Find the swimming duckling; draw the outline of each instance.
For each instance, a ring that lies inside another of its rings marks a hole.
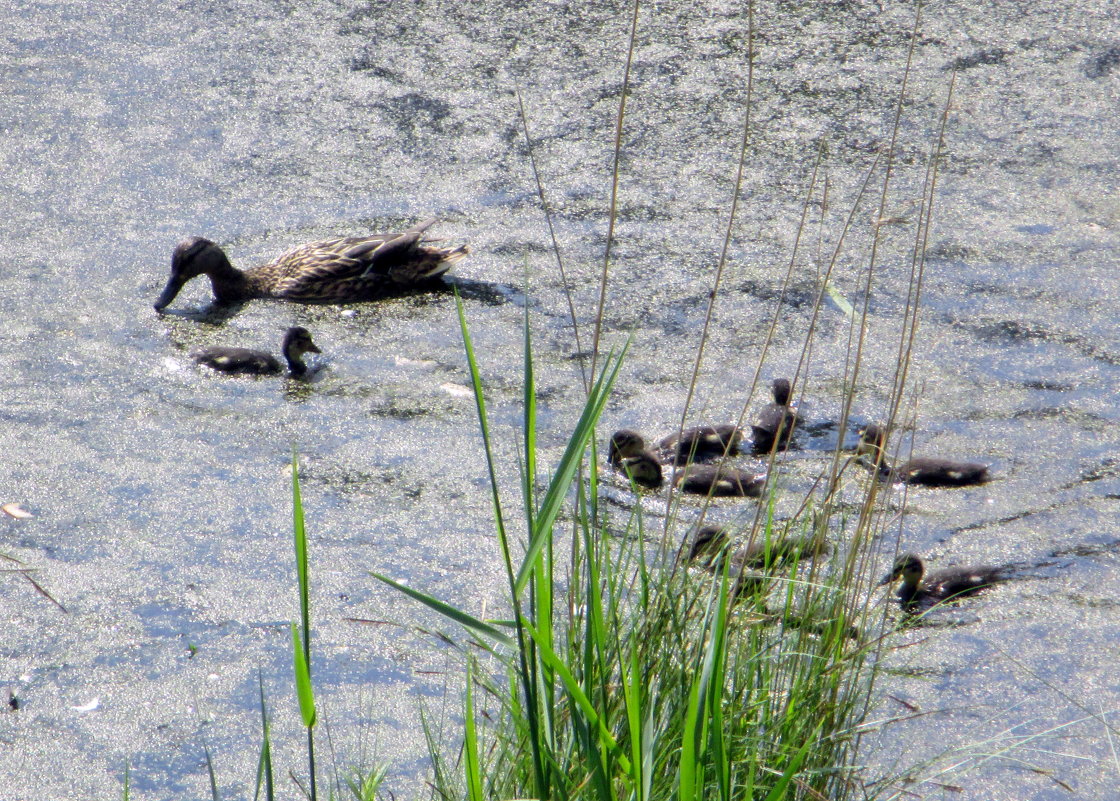
[[[788,447],[796,426],[801,422],[795,407],[790,406],[791,386],[789,379],[781,378],[774,380],[772,384],[773,402],[764,407],[756,424],[752,425],[753,449],[756,453],[769,452],[777,445],[780,450]]]
[[[646,449],[644,438],[635,431],[624,429],[612,434],[608,448],[608,462],[612,467],[626,475],[638,485],[650,489],[657,489],[663,484],[663,475],[660,462],[654,454]]]
[[[243,271],[234,268],[220,246],[207,239],[196,237],[181,242],[173,252],[170,279],[154,305],[157,312],[169,305],[188,281],[202,274],[209,276],[216,303],[226,304],[267,297],[304,302],[340,302],[368,300],[391,291],[426,282],[443,274],[469,253],[468,247],[441,248],[423,244],[423,233],[437,220],[431,219],[400,233],[338,238],[299,245],[265,264]]]
[[[742,432],[733,425],[702,426],[685,429],[681,436],[671,435],[665,438],[658,444],[657,457],[662,463],[682,464],[686,462],[705,461],[736,452],[742,440]],[[622,459],[644,453],[649,453],[645,439],[640,433],[629,429],[622,429],[614,433],[610,439],[608,461],[616,466]]]
[[[738,452],[743,438],[743,432],[734,425],[724,424],[713,426],[698,426],[685,429],[680,435],[673,434],[662,439],[658,445],[658,451],[664,462],[678,465],[690,462],[702,462],[717,459],[727,454],[732,455]]]
[[[196,362],[222,372],[231,373],[266,375],[281,373],[282,368],[280,362],[273,356],[267,352],[236,347],[215,346],[202,349],[191,354]],[[302,377],[309,371],[301,359],[304,353],[322,353],[314,343],[308,330],[302,327],[290,327],[282,340],[282,353],[287,363],[289,374],[294,377]]]
[[[629,478],[636,484],[647,489],[659,489],[663,482],[663,476],[661,464],[652,453],[644,452],[625,457],[615,465],[617,469]]]
[[[688,557],[690,561],[699,559],[702,566],[712,570],[725,558],[729,560],[732,570],[748,567],[766,567],[775,565],[798,556],[809,557],[826,554],[829,549],[827,542],[820,538],[793,535],[767,540],[757,539],[748,546],[727,552],[731,541],[725,528],[717,525],[707,525],[697,530]]]
[[[948,568],[924,575],[925,569],[923,561],[914,553],[904,553],[898,557],[889,573],[879,583],[881,587],[901,578],[903,582],[897,594],[902,606],[931,606],[946,600],[973,594],[995,583],[1006,580],[1006,568],[989,566],[975,566],[963,568]]]
[[[892,480],[921,485],[946,487],[980,484],[990,480],[988,465],[980,463],[964,462],[935,458],[913,458],[892,469],[886,459],[885,453],[887,433],[883,427],[870,423],[861,431],[857,454],[867,454],[875,464],[882,480]]]
[[[627,429],[623,429],[613,433],[609,441],[608,460],[612,466],[618,466],[623,459],[641,454],[647,451],[645,440],[638,432]]]
[[[737,602],[747,597],[759,595],[765,592],[771,582],[768,574],[751,568],[765,566],[765,561],[757,561],[747,554],[751,549],[744,549],[728,554],[730,539],[721,526],[705,526],[697,531],[688,557],[689,561],[698,561],[700,567],[712,573],[721,574],[726,563],[728,574],[733,579],[728,595]]]
[[[760,497],[766,482],[766,474],[754,474],[726,465],[689,464],[676,472],[673,479],[675,486],[685,492],[705,495],[720,496]]]

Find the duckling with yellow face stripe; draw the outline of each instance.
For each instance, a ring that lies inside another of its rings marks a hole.
[[[900,603],[907,607],[932,605],[955,598],[974,594],[992,585],[1008,578],[1008,568],[984,565],[959,568],[949,568],[926,574],[924,562],[915,553],[904,553],[897,558],[890,571],[880,582],[880,586],[890,584],[901,578],[902,584],[897,593]]]
[[[660,462],[654,454],[646,449],[645,442],[641,435],[631,430],[624,429],[613,433],[608,446],[608,461],[611,466],[628,477],[638,486],[649,489],[657,489],[663,484],[663,474]]]
[[[774,566],[796,557],[812,557],[829,553],[828,543],[821,538],[791,535],[764,540],[760,538],[742,548],[730,550],[731,539],[725,527],[717,525],[706,525],[696,531],[689,553],[689,560],[697,562],[707,568],[715,568],[725,559],[729,560],[732,570],[740,570],[745,567],[762,568]]]
[[[743,439],[742,431],[733,425],[724,424],[713,426],[698,426],[685,429],[679,434],[668,435],[658,443],[658,452],[664,462],[678,465],[690,462],[703,462],[738,453]]]
[[[656,452],[648,448],[644,437],[638,432],[628,429],[617,431],[611,436],[609,458],[612,464],[622,458],[643,453],[655,454],[659,462],[679,465],[688,462],[703,462],[738,453],[743,437],[741,430],[732,425],[700,426],[688,428],[679,434],[668,435],[658,443]]]

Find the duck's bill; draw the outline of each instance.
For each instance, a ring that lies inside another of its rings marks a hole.
[[[322,353],[321,349],[316,345],[312,342],[307,343],[307,351],[314,353]]]
[[[172,276],[154,304],[154,307],[157,312],[161,311],[173,301],[185,283],[185,281],[179,278]]]
[[[887,585],[893,582],[898,576],[897,571],[892,571],[884,575],[882,579],[878,582],[877,586],[882,586]]]

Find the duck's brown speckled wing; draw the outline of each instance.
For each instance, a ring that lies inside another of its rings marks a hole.
[[[382,291],[417,284],[439,276],[470,252],[466,246],[444,249],[423,244],[424,232],[438,220],[432,218],[400,233],[341,238],[310,243],[290,250],[271,263],[253,271],[257,281],[266,285],[265,294],[299,300],[322,300],[351,299],[378,294]]]
[[[347,237],[304,244],[286,252],[270,263],[254,271],[272,276],[271,295],[292,298],[343,295],[362,279],[376,251],[397,236],[393,234],[365,237]],[[372,283],[379,278],[371,276],[366,279]]]

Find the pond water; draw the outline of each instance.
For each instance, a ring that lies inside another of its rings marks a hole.
[[[504,578],[453,298],[444,291],[339,307],[253,301],[231,315],[205,314],[208,287],[193,281],[163,316],[152,311],[176,242],[196,234],[218,241],[244,267],[311,239],[398,229],[435,214],[440,237],[474,250],[456,269],[489,395],[507,500],[514,500],[522,319],[528,306],[537,348],[544,457],[557,460],[581,405],[578,351],[589,347],[607,226],[613,144],[631,9],[622,3],[500,3],[255,2],[103,3],[47,1],[8,6],[4,39],[0,285],[4,476],[0,497],[35,514],[24,521],[0,515],[0,551],[25,563],[66,614],[15,575],[5,575],[0,675],[22,708],[0,716],[3,798],[119,797],[125,763],[131,763],[134,798],[199,798],[209,791],[203,748],[212,751],[223,797],[247,795],[256,769],[258,670],[276,714],[277,764],[303,770],[290,684],[289,622],[298,615],[291,541],[289,458],[299,449],[311,541],[316,677],[341,767],[375,756],[392,764],[389,785],[402,798],[424,792],[419,706],[442,710],[458,662],[417,627],[441,624],[367,575],[377,569],[480,614],[500,607]],[[886,415],[925,167],[954,69],[957,79],[937,193],[911,384],[918,398],[914,451],[990,460],[999,480],[977,489],[910,491],[901,543],[939,565],[968,562],[1032,564],[1028,575],[897,636],[874,720],[902,719],[865,737],[865,758],[877,774],[940,758],[937,782],[908,788],[928,799],[1114,799],[1118,768],[1110,746],[1120,693],[1115,666],[1120,635],[1120,482],[1116,428],[1120,371],[1117,172],[1120,41],[1112,4],[1098,2],[933,4],[922,12],[886,216],[902,218],[882,231],[854,415],[861,422]],[[692,418],[725,421],[765,401],[749,395],[822,142],[829,204],[812,204],[761,381],[793,373],[810,323],[819,267],[835,245],[864,175],[888,138],[914,21],[913,4],[759,4],[750,135],[740,204]],[[730,208],[747,97],[745,4],[671,2],[641,8],[623,137],[618,209],[603,337],[607,347],[635,337],[603,426],[665,432],[678,424]],[[299,324],[311,329],[326,365],[311,382],[217,377],[191,364],[190,350],[213,343],[277,349],[283,329]],[[844,387],[848,318],[833,304],[823,310],[802,384],[812,421],[836,420]],[[520,89],[581,325],[577,347],[522,133],[515,91]],[[855,303],[868,257],[876,203],[864,201],[834,271],[834,289]],[[822,459],[831,435],[811,439],[804,460]],[[743,507],[723,502],[711,514],[727,520]]]

